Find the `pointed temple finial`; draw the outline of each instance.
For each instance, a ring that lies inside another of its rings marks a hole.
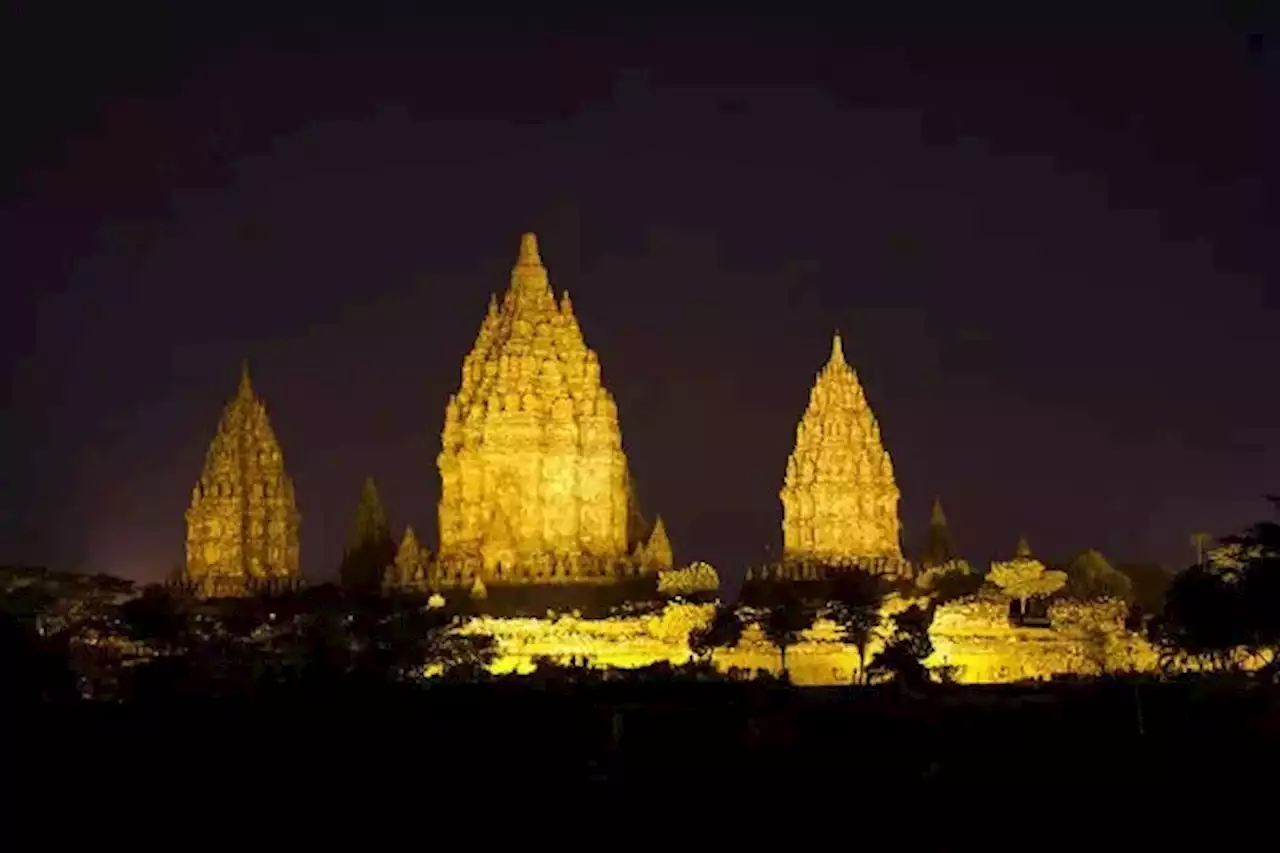
[[[250,378],[249,363],[248,357],[242,360],[242,367],[240,381],[238,391],[240,396],[253,396],[252,386]]]
[[[833,337],[831,356],[830,360],[835,363],[845,363],[845,358],[840,334],[837,329]]]
[[[541,266],[542,262],[539,253],[536,234],[530,232],[522,234],[519,256],[517,263],[519,265]]]
[[[670,570],[673,565],[673,551],[662,517],[658,515],[645,549],[647,559],[652,566],[660,570]]]
[[[1025,534],[1020,536],[1015,551],[1016,558],[1032,558],[1032,552]]]
[[[947,520],[939,497],[935,497],[932,509],[930,522],[931,526],[939,526],[943,527],[947,526]]]

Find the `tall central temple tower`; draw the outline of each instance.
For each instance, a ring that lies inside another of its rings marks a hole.
[[[889,454],[882,445],[879,427],[854,371],[845,360],[840,335],[835,335],[829,360],[811,390],[809,404],[797,428],[795,449],[788,461],[784,484],[780,494],[783,507],[784,557],[789,560],[822,562],[835,565],[901,563],[899,497]]]
[[[202,595],[240,595],[262,584],[297,582],[299,574],[299,514],[296,507],[294,486],[285,471],[281,450],[268,419],[265,407],[253,391],[246,363],[235,398],[226,407],[208,451],[201,476],[193,489],[191,504],[187,512],[187,555],[185,580]]]
[[[602,384],[598,356],[586,346],[567,292],[557,302],[540,258],[535,234],[524,234],[502,305],[492,299],[472,350],[464,359],[460,389],[447,403],[438,467],[443,488],[439,505],[440,563],[444,579],[560,583],[611,580],[626,556],[628,519],[627,474],[616,404]]]

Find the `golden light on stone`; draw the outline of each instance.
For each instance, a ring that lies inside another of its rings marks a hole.
[[[785,560],[834,564],[901,562],[899,505],[900,493],[896,485],[891,460],[882,443],[879,426],[853,369],[846,362],[839,333],[834,336],[830,358],[811,389],[809,404],[797,428],[795,448],[788,461],[782,490],[784,554]]]
[[[660,608],[621,609],[601,620],[549,613],[546,619],[481,616],[459,620],[454,631],[493,635],[499,647],[493,671],[531,670],[539,658],[588,659],[592,666],[632,667],[690,660],[689,632],[711,620],[717,605],[704,602],[720,585],[715,568],[698,561],[678,569],[662,518],[648,530],[632,498],[616,406],[601,381],[598,357],[585,344],[567,294],[555,300],[533,235],[527,234],[502,302],[492,298],[474,346],[464,360],[460,388],[448,401],[438,463],[442,486],[439,553],[433,557],[407,527],[383,578],[388,588],[430,591],[429,607],[472,598],[474,607],[510,583],[612,583],[632,572],[654,574],[654,593],[669,600]],[[748,577],[801,580],[818,577],[819,564],[858,564],[880,571],[906,571],[900,546],[899,493],[875,417],[836,334],[828,362],[812,388],[780,495],[783,505],[784,563],[749,570]],[[938,604],[929,632],[935,649],[926,666],[946,666],[960,682],[1004,682],[1066,674],[1158,669],[1158,655],[1144,635],[1127,629],[1123,600],[1051,600],[1045,620],[1010,619],[1011,601],[1050,596],[1063,587],[1064,573],[1046,570],[1023,540],[1013,560],[994,563],[977,595]],[[202,594],[240,594],[261,583],[297,581],[299,515],[278,442],[245,369],[236,395],[224,411],[188,509],[186,580]],[[846,684],[858,673],[859,651],[846,642],[839,625],[823,616],[786,652],[789,675],[798,684]],[[882,649],[894,614],[938,591],[939,581],[951,573],[973,574],[968,564],[951,556],[949,540],[926,560],[913,592],[892,593],[882,606],[880,630],[866,653],[869,660]],[[756,624],[749,624],[736,647],[714,650],[712,660],[720,670],[780,670],[780,654]],[[932,529],[945,534],[945,518],[937,504]],[[1240,554],[1213,552],[1215,564],[1242,559]],[[696,594],[703,604],[682,601]]]
[[[246,362],[235,397],[224,410],[186,514],[187,534],[185,580],[203,595],[239,594],[257,584],[295,582],[299,574],[299,514],[296,507],[294,485],[285,472],[282,454],[263,404],[253,391]]]
[[[472,350],[464,359],[460,387],[447,404],[438,464],[442,490],[438,511],[440,536],[438,582],[469,587],[473,580],[547,583],[608,582],[616,578],[628,554],[626,468],[616,404],[603,385],[597,355],[586,346],[567,292],[556,301],[533,234],[524,234],[507,291],[500,304],[492,298]]]
[[[643,546],[639,546],[636,555],[638,564],[649,571],[663,572],[671,569],[674,564],[673,550],[666,532],[662,517],[658,516],[652,531]]]
[[[1044,564],[1027,554],[1008,561],[997,561],[992,563],[987,576],[991,582],[1019,601],[1024,611],[1030,598],[1048,596],[1061,589],[1066,584],[1067,576],[1065,572],[1053,570],[1047,570]]]
[[[407,526],[401,540],[394,560],[384,577],[384,585],[390,588],[410,588],[421,585],[425,582],[424,573],[428,557],[425,551],[420,545],[411,526]]]
[[[1009,622],[1009,596],[993,591],[939,606],[929,633],[936,652],[925,662],[928,667],[948,666],[959,683],[1005,683],[1070,674],[1157,670],[1157,652],[1143,635],[1124,629],[1123,602],[1057,602],[1050,610],[1050,626],[1021,626]],[[499,655],[489,668],[495,674],[532,671],[540,657],[567,663],[576,658],[596,667],[638,668],[664,662],[679,666],[690,661],[689,631],[709,623],[716,605],[671,602],[660,611],[596,619],[550,614],[544,618],[498,618],[485,615],[467,620],[457,630],[461,633],[494,636]],[[828,618],[819,618],[787,652],[788,671],[794,683],[807,686],[849,684],[858,672],[858,651],[843,639],[841,628]],[[712,659],[719,671],[780,672],[780,655],[747,610],[741,611],[747,623],[738,646],[713,650]],[[891,596],[882,607],[880,629],[868,649],[868,659],[883,649],[892,617],[919,599]]]
[[[703,592],[717,592],[720,585],[719,575],[711,565],[702,561],[696,561],[685,568],[660,571],[658,579],[658,593],[668,596],[677,596]]]

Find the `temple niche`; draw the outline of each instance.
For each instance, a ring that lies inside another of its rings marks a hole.
[[[809,404],[797,428],[795,448],[788,461],[783,488],[780,493],[783,509],[784,561],[795,563],[819,563],[831,565],[861,565],[880,571],[904,571],[900,539],[899,490],[895,482],[891,460],[882,443],[879,427],[854,371],[846,362],[839,333],[834,336],[830,358],[811,389]]]
[[[508,290],[500,303],[492,298],[474,345],[464,360],[460,387],[447,404],[438,465],[440,476],[438,579],[444,584],[469,585],[479,577],[487,584],[608,582],[620,576],[627,563],[629,517],[627,471],[616,404],[603,385],[597,355],[586,346],[567,291],[557,303],[540,257],[535,234],[524,234]]]
[[[187,511],[187,557],[183,582],[202,596],[239,595],[264,585],[285,585],[297,582],[299,575],[299,514],[296,507],[294,485],[285,472],[282,454],[263,404],[253,391],[246,362],[235,397],[224,410]]]

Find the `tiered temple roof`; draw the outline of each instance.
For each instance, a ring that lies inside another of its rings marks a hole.
[[[839,333],[834,336],[830,358],[814,383],[807,408],[797,428],[795,449],[788,460],[784,484],[780,496],[783,506],[784,558],[790,561],[825,563],[835,565],[862,564],[873,566],[901,560],[899,496],[890,457],[882,444],[879,426],[856,375],[845,358]]]
[[[236,395],[224,410],[187,511],[187,560],[183,581],[203,595],[240,595],[256,586],[292,584],[299,579],[299,520],[293,484],[285,471],[281,449],[270,424],[265,407],[254,391],[245,363]]]
[[[556,302],[533,234],[524,234],[508,290],[500,303],[492,298],[472,350],[464,359],[460,389],[448,400],[438,465],[443,488],[439,508],[439,558],[443,580],[461,584],[482,576],[485,582],[540,582],[608,581],[627,555],[628,510],[626,468],[616,404],[603,385],[597,355],[586,346],[567,291]]]

